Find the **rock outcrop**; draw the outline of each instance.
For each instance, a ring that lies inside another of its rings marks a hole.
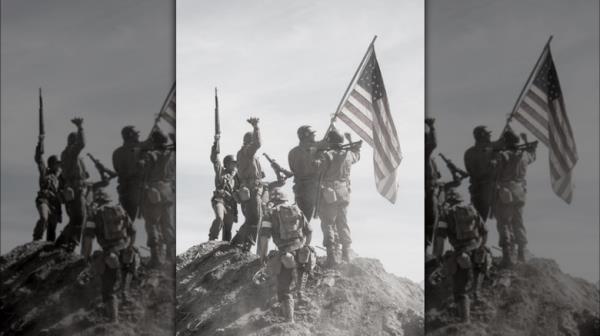
[[[312,335],[330,336],[337,335],[423,335],[423,306],[424,294],[419,285],[405,279],[386,273],[378,260],[356,257],[348,264],[341,265],[335,270],[323,269],[321,257],[307,285],[307,303],[296,304],[296,323],[287,323],[281,318],[278,309],[275,280],[272,276],[260,283],[253,282],[253,277],[260,268],[260,263],[256,256],[221,242],[208,242],[189,249],[177,258],[177,311],[176,316],[177,336],[198,335],[230,336],[237,335],[285,335],[289,336]]]

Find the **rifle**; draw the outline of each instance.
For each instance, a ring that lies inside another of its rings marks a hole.
[[[220,149],[219,140],[221,131],[220,130],[219,109],[218,102],[217,89],[215,86],[215,118],[215,148],[216,154],[220,154]]]
[[[278,180],[285,180],[289,178],[294,176],[294,174],[290,171],[282,167],[273,159],[268,156],[268,154],[264,153],[263,154],[268,161],[275,172],[276,175]]]
[[[526,134],[521,132],[520,137],[523,139],[524,143],[513,147],[509,148],[505,146],[499,146],[495,148],[494,147],[494,151],[510,150],[520,150],[524,151],[531,150],[535,150],[537,147],[538,143],[537,139],[536,141],[528,142],[528,139]]]
[[[362,145],[363,141],[359,139],[359,141],[347,143],[342,145],[336,144],[327,144],[326,146],[322,147],[317,147],[317,151],[325,151],[334,149],[337,150],[354,150],[359,149]]]
[[[452,174],[453,175],[458,174],[461,180],[466,178],[470,175],[465,171],[457,167],[451,160],[447,158],[441,153],[439,153],[440,158],[441,157]]]
[[[41,139],[45,135],[45,131],[43,113],[43,108],[42,91],[40,87],[39,89],[39,113],[38,117],[39,129],[39,138]],[[40,152],[43,153],[44,151],[43,141],[39,141],[40,147]]]
[[[107,168],[96,158],[89,153],[87,153],[88,157],[91,159],[99,173],[102,175],[106,173],[111,179],[116,177],[119,175],[115,172]]]

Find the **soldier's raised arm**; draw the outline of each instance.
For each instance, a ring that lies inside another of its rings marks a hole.
[[[41,135],[38,138],[38,142],[36,146],[35,154],[34,159],[37,165],[40,175],[44,175],[46,170],[46,166],[43,159],[43,152],[44,154],[43,147],[43,141],[44,137],[45,136]]]
[[[76,138],[74,145],[77,150],[80,151],[85,147],[85,138],[83,129],[82,125],[83,123],[83,119],[81,118],[75,118],[71,120],[72,123],[76,125],[77,129]]]
[[[250,118],[246,121],[249,123],[253,126],[252,138],[252,142],[249,146],[253,155],[261,146],[261,139],[260,130],[258,126],[259,119],[257,118]]]

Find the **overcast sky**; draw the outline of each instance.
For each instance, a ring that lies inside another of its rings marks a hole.
[[[177,251],[182,252],[194,245],[207,240],[209,227],[213,219],[210,200],[214,186],[214,176],[209,157],[213,136],[214,86],[219,88],[222,137],[221,156],[239,151],[244,132],[252,130],[245,120],[251,116],[259,117],[264,144],[259,153],[265,152],[287,167],[287,152],[298,143],[296,129],[303,124],[312,124],[320,138],[328,126],[328,122],[373,36],[379,35],[375,45],[404,157],[399,169],[400,189],[397,203],[393,206],[376,192],[373,173],[372,150],[364,145],[361,161],[354,166],[352,174],[353,198],[348,211],[348,218],[354,242],[353,248],[360,256],[380,259],[389,272],[418,281],[423,280],[423,184],[424,10],[421,1],[381,1],[370,3],[355,1],[247,1],[205,2],[182,0],[177,5],[178,157]],[[314,221],[314,244],[323,246],[319,221]],[[261,157],[269,180],[274,178],[269,164]],[[286,187],[291,196],[291,180]],[[242,217],[234,230],[244,221]]]
[[[67,134],[76,128],[68,121],[74,117],[83,117],[87,143],[83,153],[90,152],[110,168],[112,151],[122,144],[120,129],[127,124],[134,125],[146,136],[174,80],[174,5],[171,1],[149,0],[110,0],[106,1],[80,0],[33,1],[29,0],[7,0],[1,2],[1,169],[2,231],[1,252],[5,253],[17,245],[30,241],[34,225],[38,217],[34,202],[38,186],[38,172],[33,160],[38,130],[37,110],[38,106],[37,89],[43,86],[46,136],[46,157],[52,154],[60,154],[66,143]],[[138,244],[145,245],[145,232],[138,221]],[[91,162],[86,158],[87,167],[95,180],[100,179]],[[116,201],[115,181],[107,188]],[[68,218],[65,214],[65,221],[58,227],[57,232],[62,230]]]
[[[427,14],[427,62],[427,113],[437,119],[439,150],[461,165],[464,151],[473,143],[472,130],[476,125],[487,125],[497,137],[544,45],[550,35],[554,35],[551,48],[563,91],[567,112],[573,129],[579,155],[579,161],[574,171],[575,192],[572,204],[568,205],[556,196],[551,189],[547,149],[540,145],[538,149],[537,161],[531,165],[528,174],[528,199],[524,212],[525,227],[528,231],[529,247],[534,255],[557,260],[562,269],[573,275],[597,282],[599,275],[599,214],[598,209],[599,189],[599,154],[598,150],[599,106],[599,2],[594,0],[561,1],[534,0],[492,1],[472,0],[442,1],[428,1]],[[492,245],[498,246],[495,220],[488,224],[493,235],[489,238]],[[525,129],[513,121],[512,125],[518,133]]]

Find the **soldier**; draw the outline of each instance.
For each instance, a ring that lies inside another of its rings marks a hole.
[[[477,210],[485,222],[492,214],[491,209],[493,201],[495,172],[493,159],[494,155],[493,150],[493,144],[491,140],[491,132],[487,130],[485,126],[476,126],[473,131],[473,135],[475,139],[475,144],[466,151],[464,155],[464,161],[465,167],[470,177],[470,184],[469,189],[471,197],[471,202]]]
[[[45,230],[46,232],[46,240],[50,242],[54,241],[56,237],[56,228],[58,223],[62,222],[62,202],[60,193],[64,184],[61,173],[61,164],[56,155],[49,156],[46,164],[43,159],[43,145],[44,135],[40,135],[36,148],[35,157],[35,161],[38,167],[39,175],[39,190],[35,202],[40,217],[36,224],[33,233],[33,240],[41,240]]]
[[[139,132],[132,126],[125,126],[121,132],[123,140],[123,145],[115,150],[112,157],[113,165],[115,171],[118,175],[118,184],[117,189],[119,196],[119,201],[128,214],[132,221],[136,218],[140,204],[141,198],[141,193],[143,181],[139,170],[137,164],[139,160],[140,150],[141,144],[139,140]]]
[[[499,151],[496,157],[498,164],[497,193],[496,200],[496,216],[501,248],[503,256],[502,264],[507,267],[512,265],[513,246],[516,244],[518,248],[518,260],[522,262],[525,261],[525,251],[527,242],[526,231],[522,221],[523,209],[526,198],[526,176],[527,166],[535,160],[536,156],[536,146],[537,142],[526,144],[522,147],[518,146],[519,138],[510,128],[503,133],[503,137],[505,148]]]
[[[80,157],[81,152],[85,146],[85,139],[82,124],[84,119],[80,118],[75,118],[70,121],[77,126],[77,132],[69,133],[67,141],[67,146],[61,154],[62,175],[65,182],[63,195],[69,217],[69,222],[57,240],[55,245],[63,247],[72,252],[80,241],[82,228],[86,220],[86,202],[85,198],[86,190],[86,181],[89,176],[83,161]]]
[[[257,156],[256,155],[257,151],[261,146],[261,139],[258,124],[259,118],[251,118],[246,121],[251,124],[253,128],[253,132],[247,132],[244,136],[243,141],[243,145],[237,154],[238,172],[238,177],[240,181],[239,197],[241,204],[242,211],[245,217],[245,221],[232,241],[233,244],[242,246],[243,250],[248,251],[255,244],[257,231],[262,215],[262,195],[264,190],[264,186],[262,180],[265,176]]]
[[[331,267],[336,265],[335,251],[338,245],[342,243],[342,260],[349,263],[350,246],[352,241],[346,215],[350,197],[350,176],[351,166],[360,159],[360,142],[348,149],[342,147],[345,138],[335,129],[331,129],[326,138],[329,148],[323,151],[315,163],[322,171],[321,176],[320,188],[321,192],[318,207],[318,214],[320,218],[324,239],[324,245],[327,251],[327,259],[326,264]]]
[[[148,237],[147,244],[150,248],[151,256],[150,263],[151,267],[158,267],[163,263],[162,256],[162,246],[166,244],[166,257],[169,262],[174,262],[175,254],[175,229],[173,220],[174,216],[175,194],[174,176],[175,172],[175,152],[167,146],[167,137],[157,128],[150,134],[150,149],[144,152],[139,163],[145,177],[144,194],[142,205],[142,212]]]
[[[260,234],[262,238],[259,245],[259,254],[263,262],[266,257],[268,240],[271,236],[278,249],[278,255],[269,261],[271,268],[277,275],[277,295],[281,308],[282,314],[288,322],[294,322],[294,307],[293,288],[294,278],[296,278],[296,290],[299,302],[304,300],[304,291],[309,273],[316,264],[316,257],[310,245],[312,233],[311,227],[299,207],[288,203],[286,195],[278,188],[273,188],[270,199],[271,205],[266,211],[261,227]]]
[[[217,146],[218,136],[216,136],[215,141],[212,147],[210,158],[215,171],[215,190],[211,199],[212,207],[216,217],[211,226],[209,234],[209,240],[217,240],[220,230],[223,230],[222,237],[222,241],[231,241],[231,232],[233,224],[237,222],[237,217],[238,213],[237,204],[235,197],[239,187],[239,182],[237,174],[237,163],[232,155],[227,155],[223,160],[223,164],[220,163],[217,151]]]
[[[426,247],[431,244],[431,239],[433,239],[433,231],[439,218],[438,207],[439,207],[438,200],[439,186],[438,181],[441,176],[432,154],[437,146],[437,138],[434,124],[436,119],[430,118],[426,118],[425,121],[425,190],[425,221]]]
[[[290,150],[288,157],[289,166],[294,175],[294,184],[293,189],[296,203],[302,211],[309,222],[313,216],[316,205],[316,196],[318,191],[319,181],[319,176],[318,171],[313,164],[315,153],[314,149],[316,144],[315,137],[315,131],[309,126],[305,125],[298,128],[297,133],[299,140],[299,145]]]
[[[449,189],[447,193],[447,203],[442,212],[436,233],[436,241],[434,245],[442,249],[434,252],[439,257],[443,249],[443,243],[446,237],[452,246],[453,250],[445,264],[447,273],[453,276],[453,293],[459,316],[465,324],[470,322],[470,305],[467,288],[469,281],[473,284],[471,289],[476,299],[479,297],[479,291],[486,269],[487,256],[485,246],[487,239],[487,230],[483,221],[475,208],[471,205],[462,204],[462,197],[453,189]],[[441,239],[441,243],[436,242]]]
[[[121,274],[121,284],[120,289],[123,302],[127,301],[130,285],[136,265],[134,245],[136,232],[130,219],[124,209],[118,204],[112,205],[109,196],[99,188],[94,195],[94,206],[90,214],[90,219],[84,232],[85,237],[91,239],[96,238],[103,251],[96,251],[93,258],[95,272],[101,275],[102,285],[101,290],[102,298],[106,311],[106,316],[113,322],[118,322],[118,302],[115,291],[115,286],[120,268]]]

